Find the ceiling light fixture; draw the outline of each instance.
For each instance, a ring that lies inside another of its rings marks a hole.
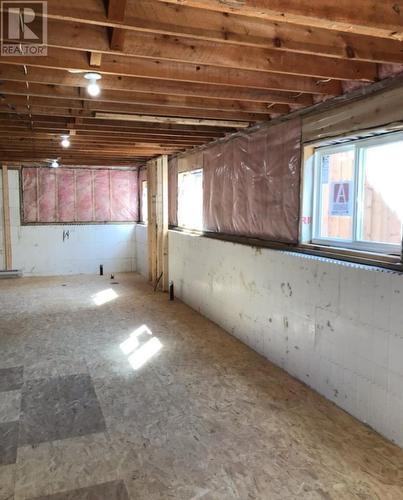
[[[70,142],[69,135],[62,135],[61,138],[61,144],[63,148],[68,148],[70,146]]]
[[[101,74],[93,72],[89,72],[84,75],[84,78],[88,80],[90,82],[87,86],[87,91],[89,95],[93,97],[97,97],[100,93],[101,89],[98,83],[96,82],[102,78]]]
[[[53,168],[58,168],[59,166],[59,164],[57,160],[52,160],[51,164],[49,165]]]

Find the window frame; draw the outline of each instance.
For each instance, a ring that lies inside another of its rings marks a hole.
[[[315,147],[314,151],[313,166],[312,191],[311,195],[312,201],[312,221],[311,236],[310,240],[311,244],[334,248],[353,250],[361,252],[381,254],[393,257],[402,255],[402,242],[398,244],[380,242],[366,241],[358,238],[361,232],[363,222],[362,211],[362,206],[364,191],[364,161],[365,149],[369,146],[376,146],[396,142],[403,141],[403,133],[399,132],[385,134],[375,137],[365,138],[337,144]],[[320,190],[322,169],[321,170],[322,157],[329,154],[349,150],[353,150],[355,155],[354,158],[353,189],[354,197],[352,201],[352,240],[324,237],[320,235],[321,222],[320,217],[322,205],[321,203],[322,195]]]

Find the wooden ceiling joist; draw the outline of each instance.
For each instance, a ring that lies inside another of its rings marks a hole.
[[[143,78],[129,77],[119,77],[112,75],[103,75],[102,82],[103,92],[99,98],[103,99],[108,95],[108,91],[124,92],[129,100],[132,96],[129,92],[148,94],[156,94],[186,97],[192,97],[246,101],[269,103],[288,104],[295,106],[307,106],[313,103],[312,95],[306,93],[275,90],[271,91],[262,89],[234,87],[184,82],[172,82],[168,80],[148,80]],[[26,71],[20,66],[0,63],[0,92],[5,92],[4,88],[10,87],[10,82],[22,82],[26,88],[26,83],[31,84],[27,87],[31,90],[32,84],[40,84],[48,86],[49,91],[57,95],[59,91],[58,86],[66,87],[63,92],[67,92],[67,87],[73,87],[78,95],[78,88],[84,87],[87,83],[81,74],[74,74],[64,71],[33,67],[26,67]],[[332,92],[324,92],[328,95]]]
[[[72,0],[71,6],[68,10],[62,5],[54,1],[49,5],[48,14],[51,19],[113,27],[120,26],[126,31],[134,31],[167,35],[236,44],[333,57],[380,62],[401,62],[400,43],[403,31],[402,20],[395,2],[391,2],[387,9],[396,23],[395,28],[400,24],[400,30],[385,31],[383,36],[370,30],[366,34],[357,29],[359,25],[345,24],[343,30],[337,22],[336,17],[339,5],[333,2],[331,9],[321,9],[329,15],[335,14],[331,25],[322,19],[320,23],[295,22],[285,18],[286,7],[281,8],[281,13],[271,18],[267,8],[266,13],[259,11],[259,15],[248,15],[240,8],[232,8],[229,3],[219,2],[221,9],[202,8],[198,5],[181,0],[166,2],[155,0],[137,0],[127,5],[125,18],[118,22],[110,17],[106,17],[99,1],[89,0],[84,7],[80,0]],[[373,0],[372,5],[350,7],[350,19],[354,18],[362,23],[360,14],[377,5],[379,11],[383,10],[380,1]],[[378,25],[381,17],[376,18],[373,14],[373,22]],[[311,3],[306,11],[312,10]],[[253,3],[243,2],[245,6]],[[367,23],[364,28],[369,28]]]
[[[374,81],[377,77],[377,69],[374,63],[349,59],[332,58],[317,55],[279,51],[257,47],[250,47],[246,50],[239,50],[238,45],[197,40],[189,38],[128,31],[125,36],[124,53],[120,55],[123,64],[132,65],[131,57],[149,59],[157,59],[187,64],[203,65],[253,71],[272,72],[300,76],[312,76],[318,78],[329,78],[343,80],[351,80]],[[82,51],[86,52],[90,51],[99,52],[113,57],[115,52],[111,49],[107,29],[101,26],[54,21],[48,27],[48,45],[53,48]]]
[[[227,100],[212,98],[203,98],[145,93],[103,90],[102,94],[95,100],[85,92],[80,92],[81,87],[77,88],[60,86],[54,87],[48,85],[31,83],[27,86],[24,82],[4,82],[0,84],[0,93],[5,96],[10,96],[14,95],[51,98],[57,98],[62,103],[67,100],[83,100],[91,102],[102,102],[170,106],[192,108],[198,108],[228,111],[242,111],[267,114],[270,108],[272,112],[281,113],[286,113],[290,110],[286,104],[277,104],[275,101],[262,103],[250,101],[243,101]],[[293,106],[301,107],[298,103]]]
[[[153,0],[52,0],[48,5],[48,56],[0,56],[0,159],[18,162],[33,161],[42,162],[61,155],[66,164],[102,163],[134,165],[158,154],[171,154],[221,137],[237,128],[271,119],[326,98],[340,95],[349,84],[368,85],[386,72],[379,65],[385,63],[403,69],[403,27],[400,0],[341,0],[301,1],[289,0]],[[101,73],[101,94],[95,98],[88,96],[84,74],[89,71]],[[61,150],[60,137],[62,133],[71,133],[71,147],[65,151]]]
[[[311,0],[263,0],[246,0],[230,2],[224,2],[220,0],[163,0],[164,2],[179,5],[183,5],[225,13],[234,13],[245,16],[279,22],[285,22],[300,25],[361,34],[370,36],[403,40],[403,5],[397,0],[361,0],[354,2],[350,0],[322,0],[315,2]]]

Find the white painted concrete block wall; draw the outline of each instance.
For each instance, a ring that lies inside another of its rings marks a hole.
[[[22,226],[20,221],[19,178],[19,171],[9,171],[11,233],[13,268],[22,269],[25,275],[91,274],[99,272],[99,265],[103,264],[105,273],[117,272],[134,271],[136,263],[135,254],[135,224],[44,225],[32,226]],[[69,231],[69,238],[63,241],[63,231]]]
[[[403,447],[403,276],[398,274],[279,251],[262,249],[169,231],[169,259],[170,277],[174,282],[177,296],[270,360],[307,384],[360,420],[366,423],[391,440]]]
[[[142,224],[137,224],[135,232],[135,244],[136,266],[136,271],[148,279],[148,230],[147,226]]]

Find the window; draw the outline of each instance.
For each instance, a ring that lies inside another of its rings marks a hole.
[[[313,174],[311,178],[312,226],[311,239],[312,243],[384,254],[400,254],[402,243],[403,199],[400,188],[403,184],[403,134],[390,134],[380,137],[356,141],[340,145],[316,149],[313,161]]]
[[[201,169],[189,171],[178,174],[178,226],[184,228],[201,230],[203,226],[202,220],[203,216],[203,173]]]
[[[147,181],[142,181],[141,186],[141,222],[145,223],[145,225],[148,221],[148,196],[147,185]]]

